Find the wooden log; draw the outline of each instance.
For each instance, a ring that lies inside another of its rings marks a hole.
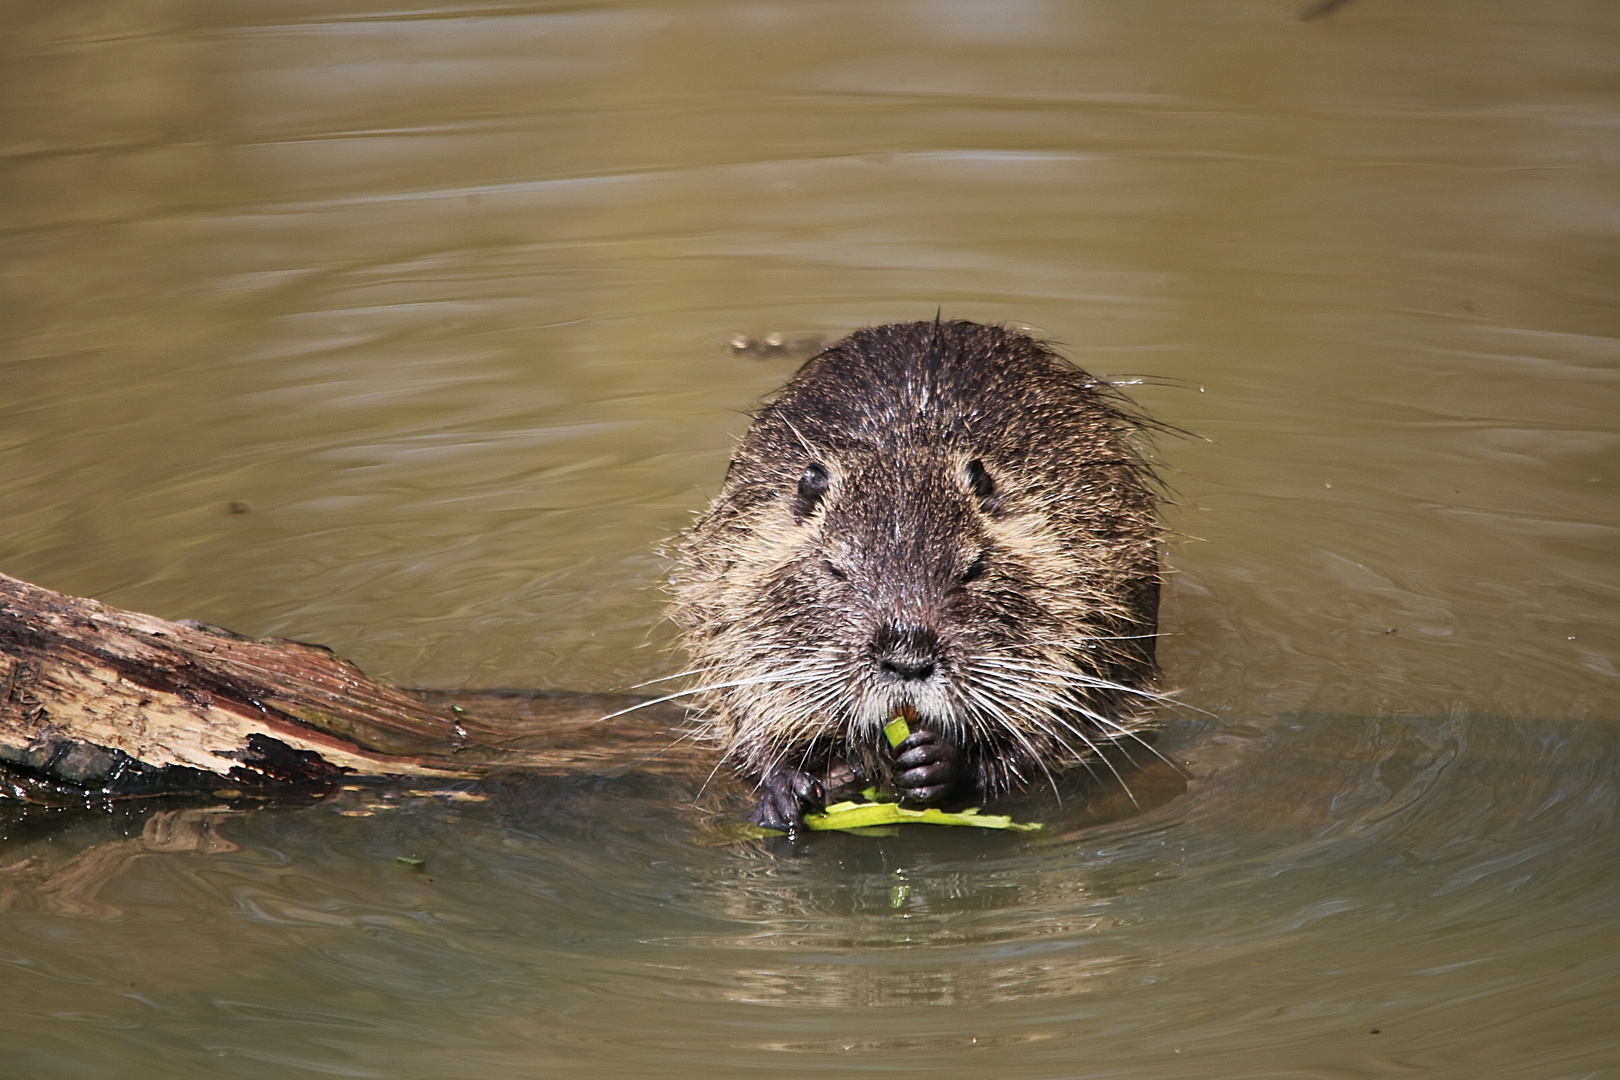
[[[405,690],[378,682],[323,647],[282,639],[250,639],[197,621],[172,622],[47,590],[0,574],[0,796],[47,803],[124,799],[185,792],[272,797],[329,788],[347,776],[394,776],[446,781],[474,777],[495,766],[553,771],[693,768],[701,754],[674,735],[681,711],[664,705],[603,724],[599,718],[638,699],[536,692],[455,693]]]

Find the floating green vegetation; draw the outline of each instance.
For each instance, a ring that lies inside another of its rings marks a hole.
[[[957,812],[947,812],[935,808],[909,809],[892,802],[842,802],[828,806],[824,812],[807,814],[803,818],[807,828],[818,831],[848,830],[899,824],[924,824],[973,827],[1027,832],[1041,830],[1044,826],[1039,823],[1019,823],[1004,815],[982,814],[977,806]]]
[[[1005,815],[983,814],[976,806],[952,813],[934,808],[912,809],[881,799],[875,788],[868,788],[862,792],[863,801],[844,801],[827,806],[823,812],[804,814],[805,827],[814,831],[845,831],[856,835],[893,836],[899,831],[892,826],[910,824],[961,826],[1022,832],[1038,831],[1045,827],[1039,823],[1018,823]],[[698,841],[706,846],[784,835],[784,831],[747,823],[733,823],[704,830]],[[897,715],[881,730],[891,748],[896,748],[910,736],[912,730],[905,715]]]

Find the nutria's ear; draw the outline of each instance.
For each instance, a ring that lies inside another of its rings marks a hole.
[[[973,459],[967,463],[966,471],[969,489],[978,500],[981,508],[986,514],[995,515],[1000,512],[1004,500],[1002,494],[997,488],[994,480],[980,459]]]
[[[798,480],[793,506],[793,511],[796,523],[801,523],[812,514],[820,504],[830,485],[830,475],[826,467],[817,462],[811,462],[805,469]]]

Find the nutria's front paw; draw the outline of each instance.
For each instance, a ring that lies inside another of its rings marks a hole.
[[[759,786],[760,803],[749,820],[764,828],[781,829],[792,833],[804,830],[803,814],[806,808],[818,810],[823,809],[825,800],[823,785],[811,774],[799,770],[782,768],[771,771],[763,777]]]
[[[954,792],[961,772],[962,752],[958,747],[934,731],[918,728],[896,747],[894,786],[904,802],[928,804],[937,802]]]

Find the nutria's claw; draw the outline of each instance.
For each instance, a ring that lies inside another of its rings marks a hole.
[[[917,729],[896,747],[894,784],[903,801],[924,804],[938,802],[952,792],[961,773],[962,756],[959,748],[932,730]]]
[[[820,810],[824,808],[825,796],[822,784],[810,774],[798,769],[774,769],[763,777],[759,786],[760,802],[750,819],[755,824],[765,828],[787,830],[790,834],[804,830],[803,814],[806,808]]]

